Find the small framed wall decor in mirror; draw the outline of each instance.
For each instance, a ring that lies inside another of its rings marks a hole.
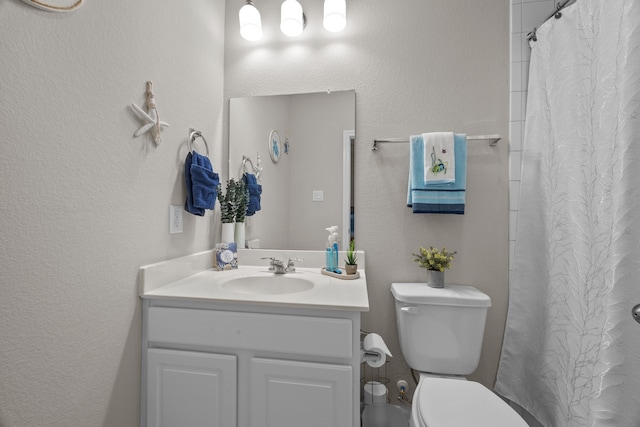
[[[271,159],[273,163],[277,163],[279,161],[281,150],[281,145],[280,138],[279,134],[277,130],[272,130],[269,135],[268,148]]]

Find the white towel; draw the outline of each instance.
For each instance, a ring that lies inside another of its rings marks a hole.
[[[424,178],[425,184],[434,184],[455,183],[455,165],[454,136],[453,132],[433,132],[433,133],[423,133],[424,145]]]

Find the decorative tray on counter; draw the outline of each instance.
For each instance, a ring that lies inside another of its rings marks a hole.
[[[361,276],[357,270],[355,274],[346,274],[344,270],[342,269],[340,274],[332,272],[326,270],[326,268],[322,268],[321,271],[322,274],[333,277],[338,279],[347,280],[352,280],[357,279]]]

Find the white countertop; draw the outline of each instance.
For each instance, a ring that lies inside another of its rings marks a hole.
[[[337,310],[368,311],[369,307],[366,279],[364,272],[364,252],[358,252],[360,278],[351,280],[343,280],[320,274],[324,252],[320,251],[279,251],[263,249],[259,250],[239,250],[239,268],[234,270],[218,271],[212,269],[214,252],[211,250],[146,266],[140,267],[140,297],[144,298],[228,302],[244,304]],[[235,292],[228,286],[223,285],[230,280],[246,276],[273,275],[267,271],[268,262],[259,259],[268,256],[275,256],[286,261],[288,257],[304,257],[303,266],[297,265],[296,272],[285,274],[290,278],[298,277],[313,281],[315,285],[312,289],[301,292],[269,295]],[[243,265],[244,260],[255,265]]]

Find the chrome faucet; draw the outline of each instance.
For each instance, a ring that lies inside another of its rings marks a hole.
[[[286,267],[282,261],[274,257],[264,257],[261,259],[266,259],[270,260],[269,272],[273,272],[275,274],[284,274],[296,271],[294,261],[302,261],[302,258],[297,258],[291,257],[288,259]]]
[[[287,265],[287,269],[286,267],[287,272],[293,272],[297,271],[295,269],[294,261],[303,261],[303,258],[291,257],[288,259]]]

